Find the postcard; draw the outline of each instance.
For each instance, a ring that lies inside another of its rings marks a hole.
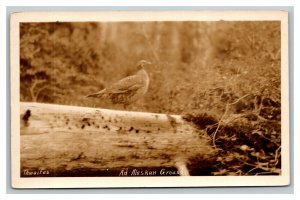
[[[84,12],[23,12],[11,14],[10,36],[11,40],[11,142],[12,188],[71,188],[170,187],[251,186],[282,186],[290,184],[289,117],[289,92],[288,11],[263,10],[215,11],[106,11]]]

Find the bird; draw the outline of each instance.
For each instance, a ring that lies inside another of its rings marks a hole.
[[[148,90],[150,81],[149,76],[145,68],[146,65],[150,65],[153,64],[149,61],[144,60],[140,60],[137,64],[137,70],[138,70],[134,75],[128,76],[103,89],[101,91],[87,95],[86,97],[90,98],[91,97],[110,100],[113,104],[123,104],[124,108],[129,105],[138,100],[144,96]]]

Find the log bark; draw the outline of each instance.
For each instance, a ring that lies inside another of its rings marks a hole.
[[[112,110],[70,106],[36,103],[27,103],[23,102],[21,105],[21,114],[20,118],[21,122],[21,176],[26,176],[31,174],[24,172],[41,171],[49,172],[48,176],[57,176],[69,174],[73,176],[86,176],[93,171],[101,175],[119,175],[122,171],[130,169],[142,169],[145,176],[145,169],[152,168],[165,168],[178,170],[178,175],[189,175],[185,165],[189,159],[198,156],[210,156],[212,149],[208,142],[208,138],[195,127],[191,124],[182,119],[181,115],[172,115]]]

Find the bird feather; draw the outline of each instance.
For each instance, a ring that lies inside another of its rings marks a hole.
[[[134,91],[138,90],[141,86],[141,80],[135,75],[133,75],[125,78],[119,81],[107,88],[105,92],[108,93],[113,93],[111,94],[118,93],[125,93],[130,91]]]

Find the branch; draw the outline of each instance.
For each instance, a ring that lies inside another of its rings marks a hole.
[[[224,113],[220,119],[218,123],[218,125],[215,131],[212,135],[213,145],[215,149],[216,147],[215,141],[216,139],[216,135],[220,127],[222,121],[227,114],[230,105],[233,105],[237,103],[244,98],[250,95],[248,94],[246,94],[235,101],[231,103],[227,103],[226,106]]]
[[[38,92],[35,92],[35,90],[38,84],[40,84],[46,82],[46,80],[44,80],[34,79],[33,83],[30,88],[29,88],[32,100],[32,101],[36,102],[37,100],[38,94],[39,94],[41,90],[38,90]]]

